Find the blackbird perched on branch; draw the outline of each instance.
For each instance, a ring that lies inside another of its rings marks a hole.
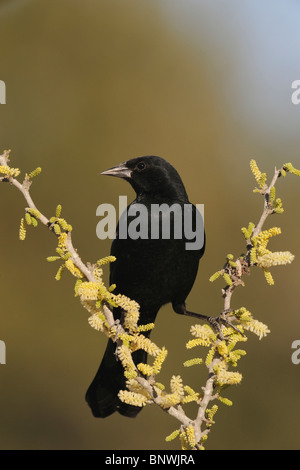
[[[111,247],[111,255],[116,256],[116,261],[110,265],[110,284],[116,284],[115,292],[123,294],[140,304],[139,324],[146,324],[154,322],[159,309],[169,302],[176,313],[194,316],[207,319],[206,316],[187,311],[185,301],[192,288],[197,274],[199,262],[205,251],[205,237],[202,217],[194,205],[190,203],[183,183],[178,173],[172,165],[162,158],[155,156],[145,156],[132,159],[101,173],[122,178],[129,182],[136,193],[136,198],[120,218],[115,237]],[[119,390],[126,388],[123,368],[115,353],[116,345],[110,338],[105,353],[97,373],[86,394],[86,399],[95,417],[107,417],[115,411],[129,417],[135,417],[142,408],[121,402],[118,397]],[[147,361],[147,354],[143,349],[133,352],[133,359],[136,364]],[[122,320],[122,311],[114,308],[114,318]],[[130,226],[138,214],[140,224]]]

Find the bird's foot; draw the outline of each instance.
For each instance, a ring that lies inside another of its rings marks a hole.
[[[232,322],[230,318],[230,314],[232,313],[232,310],[228,309],[229,310],[224,310],[219,316],[215,317],[210,316],[196,313],[185,310],[185,314],[205,321],[209,323],[212,327],[218,333],[221,340],[225,340],[222,330],[222,325],[229,327],[230,327],[237,332],[243,335],[243,334]]]
[[[217,331],[221,340],[225,340],[222,330],[221,326],[224,325],[227,327],[230,327],[238,333],[243,334],[229,319],[228,316],[233,311],[231,310],[227,310],[222,312],[219,316],[215,317],[208,316],[207,319],[208,323]]]

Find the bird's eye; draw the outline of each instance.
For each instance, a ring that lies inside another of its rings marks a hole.
[[[146,167],[146,164],[144,162],[140,162],[136,165],[136,169],[139,171],[143,171]]]

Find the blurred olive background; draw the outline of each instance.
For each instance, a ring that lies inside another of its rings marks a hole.
[[[40,210],[51,218],[58,203],[63,205],[63,215],[73,226],[73,241],[84,261],[94,261],[109,253],[111,241],[99,241],[96,236],[96,207],[102,203],[118,204],[118,195],[128,195],[129,202],[134,193],[125,181],[99,176],[99,172],[135,156],[153,154],[162,156],[174,165],[182,177],[192,202],[205,204],[207,250],[188,303],[191,310],[216,315],[222,310],[221,281],[209,284],[208,277],[222,266],[227,252],[237,256],[245,249],[240,227],[251,221],[257,222],[262,210],[262,198],[252,192],[255,182],[249,170],[249,159],[255,158],[262,170],[272,176],[274,166],[290,161],[300,168],[299,143],[300,107],[291,103],[291,82],[300,78],[300,4],[291,0],[213,0],[51,0],[0,1],[0,79],[6,82],[8,104],[0,106],[0,148],[12,148],[12,165],[28,172],[41,165],[43,172],[32,185],[32,196]],[[8,364],[0,366],[0,449],[177,449],[178,441],[166,443],[163,438],[179,426],[177,422],[154,406],[145,408],[134,421],[115,414],[103,421],[93,418],[83,398],[97,369],[106,343],[106,338],[89,327],[86,313],[73,293],[74,280],[67,273],[59,283],[54,278],[58,265],[47,263],[46,257],[55,253],[56,242],[44,228],[29,229],[25,243],[18,240],[19,222],[24,213],[25,201],[16,189],[4,184],[0,187],[1,224],[0,237],[0,339],[6,342]],[[227,395],[235,403],[231,408],[221,405],[207,445],[207,449],[298,449],[300,425],[300,367],[291,363],[292,341],[300,339],[299,284],[300,260],[299,238],[300,218],[299,211],[300,179],[292,175],[278,181],[277,193],[283,200],[285,212],[268,220],[266,227],[281,225],[283,234],[270,242],[270,249],[291,251],[296,257],[291,266],[273,268],[275,286],[269,288],[260,269],[253,269],[245,288],[240,288],[233,297],[232,307],[247,306],[256,318],[268,324],[272,333],[261,342],[253,335],[246,344],[247,356],[240,361],[239,371],[245,376],[240,386],[229,388]],[[204,367],[184,369],[181,362],[195,355],[184,347],[194,320],[174,314],[170,306],[165,306],[159,315],[152,339],[170,350],[161,381],[168,382],[172,374],[182,374],[185,383],[199,390],[206,376]],[[196,409],[189,405],[192,418]]]

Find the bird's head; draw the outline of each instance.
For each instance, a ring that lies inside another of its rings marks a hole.
[[[179,199],[185,201],[188,199],[183,183],[178,173],[172,165],[162,158],[155,156],[143,156],[129,160],[101,173],[103,175],[107,175],[120,177],[129,182],[137,194],[139,196],[145,194],[150,194],[170,199]]]

